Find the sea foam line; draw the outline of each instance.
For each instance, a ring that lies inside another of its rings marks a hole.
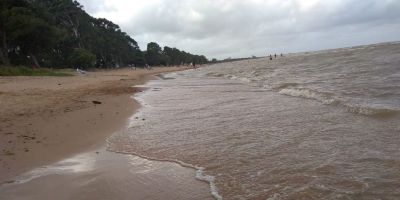
[[[188,168],[195,169],[196,173],[195,178],[200,181],[208,183],[210,187],[210,192],[214,199],[219,200],[223,200],[222,196],[218,193],[218,189],[215,183],[215,176],[205,175],[204,171],[204,167],[201,167],[183,162],[179,160],[173,159],[161,159],[145,156],[135,152],[127,152],[114,150],[110,148],[110,143],[112,143],[107,140],[107,145],[106,150],[112,152],[127,155],[131,155],[139,157],[148,160],[153,161],[164,162],[175,163],[183,167]]]

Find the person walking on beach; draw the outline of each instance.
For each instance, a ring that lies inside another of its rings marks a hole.
[[[276,59],[277,57],[276,52],[274,56]]]
[[[270,54],[269,58],[270,56],[270,60],[272,60],[272,55]]]

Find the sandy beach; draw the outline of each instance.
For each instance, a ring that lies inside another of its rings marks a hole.
[[[151,75],[179,70],[183,68],[156,68],[152,70],[136,70],[124,69],[120,70],[91,72],[86,75],[66,77],[0,77],[0,133],[1,137],[0,144],[1,148],[0,159],[0,183],[10,182],[17,175],[37,167],[52,163],[82,152],[96,149],[103,145],[106,138],[123,127],[127,119],[140,106],[129,96],[141,90],[130,86],[141,84],[152,77]]]

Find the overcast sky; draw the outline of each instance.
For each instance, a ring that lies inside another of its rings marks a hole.
[[[142,50],[146,50],[147,43],[154,41],[163,46],[175,47],[193,53],[205,55],[209,58],[248,57],[252,55],[261,56],[271,53],[307,51],[389,41],[400,41],[400,0],[78,0],[89,14],[95,17],[107,18],[117,24],[126,32],[139,43]]]

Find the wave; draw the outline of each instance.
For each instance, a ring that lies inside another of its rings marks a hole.
[[[296,97],[300,97],[309,99],[313,99],[328,105],[334,104],[338,104],[338,100],[332,97],[332,95],[327,93],[318,92],[310,89],[300,88],[284,88],[278,90],[278,93],[285,95]]]
[[[393,108],[382,106],[377,106],[373,104],[360,104],[356,102],[344,101],[344,98],[339,97],[335,97],[334,95],[327,93],[320,92],[309,89],[303,88],[292,88],[290,87],[297,84],[288,83],[277,88],[281,88],[283,89],[278,89],[278,93],[290,96],[316,100],[326,105],[332,105],[344,108],[348,112],[356,114],[371,116],[380,117],[390,117],[398,114],[400,110]],[[288,87],[290,88],[283,88]]]
[[[273,85],[261,83],[268,80],[255,80],[256,77],[250,79],[245,77],[241,74],[238,75],[226,74],[219,72],[210,72],[204,75],[208,76],[232,79],[239,80],[246,83],[256,82],[260,83],[257,85],[265,88],[272,89],[280,94],[289,96],[302,98],[315,100],[322,103],[322,104],[336,106],[340,107],[346,111],[352,113],[362,115],[380,117],[390,117],[395,115],[399,113],[400,109],[395,108],[388,106],[383,105],[379,106],[373,103],[360,103],[360,100],[350,99],[333,93],[317,91],[309,88],[305,88],[302,84],[293,82],[281,83]],[[254,71],[250,73],[254,75]]]
[[[352,113],[370,116],[381,117],[391,117],[398,114],[399,112],[400,111],[393,108],[390,108],[378,107],[367,105],[356,105],[347,104],[343,105],[346,110],[347,111]]]
[[[233,75],[234,74],[227,74],[211,72],[204,75],[218,78],[225,78],[235,80],[239,80],[243,82],[249,83],[255,81],[251,79],[246,77]]]
[[[287,88],[294,87],[300,85],[297,83],[281,83],[283,84],[278,84],[272,87],[273,89],[278,90],[284,89]]]
[[[157,74],[159,75],[155,75],[155,76],[160,78],[164,80],[176,79],[174,77],[170,77],[165,75],[166,74]]]
[[[206,76],[217,77],[224,77],[225,75],[225,74],[214,72],[210,72],[205,74]]]

